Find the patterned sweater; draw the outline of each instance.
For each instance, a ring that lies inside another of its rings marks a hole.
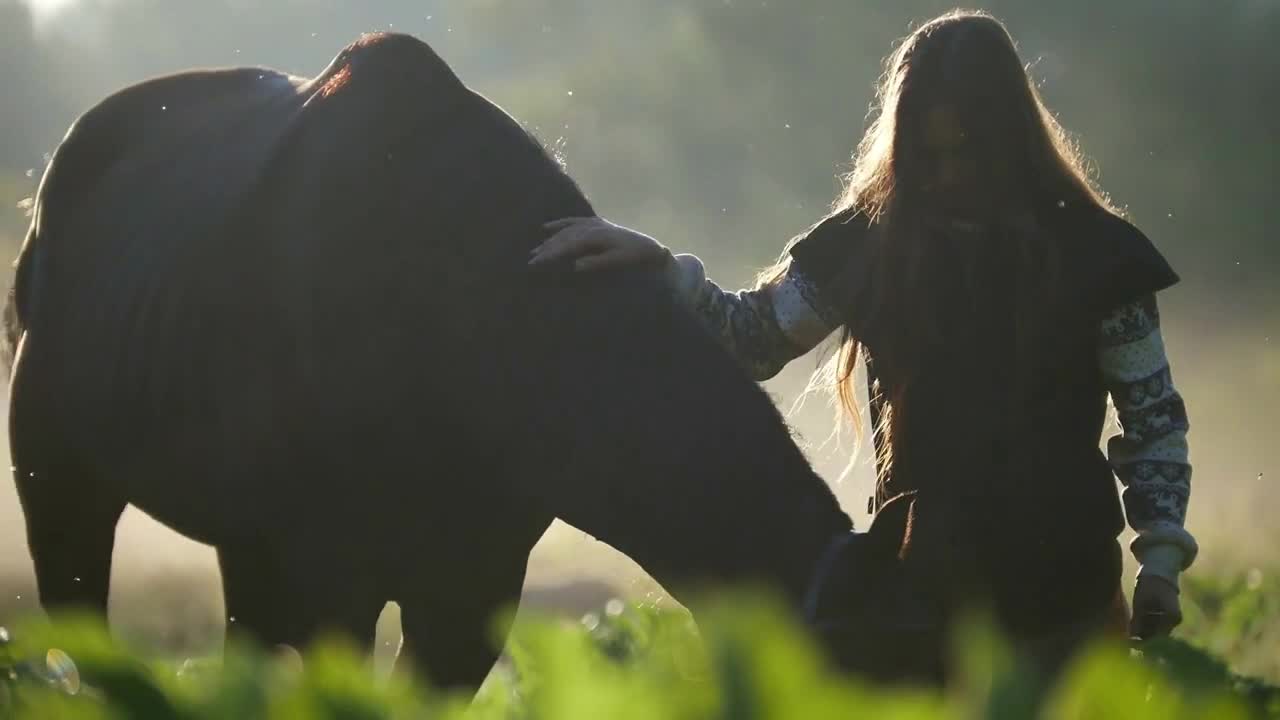
[[[1140,575],[1157,575],[1173,582],[1197,555],[1197,542],[1184,527],[1191,475],[1186,438],[1189,425],[1183,401],[1173,385],[1159,327],[1159,316],[1154,296],[1114,309],[1097,329],[1097,359],[1123,431],[1108,443],[1108,459],[1125,489],[1123,499],[1129,524],[1138,534],[1130,546],[1141,566]],[[707,278],[703,264],[695,255],[672,255],[666,266],[668,284],[676,295],[758,381],[772,377],[787,363],[813,349],[841,325],[839,312],[824,302],[816,286],[793,266],[775,281],[752,290],[726,291]]]

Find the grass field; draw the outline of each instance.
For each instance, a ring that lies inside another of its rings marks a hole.
[[[522,611],[505,655],[472,706],[459,697],[415,687],[400,675],[389,676],[336,637],[308,651],[303,661],[288,653],[264,653],[244,646],[185,658],[174,641],[158,642],[160,636],[134,632],[132,641],[113,641],[98,624],[72,619],[54,626],[36,618],[17,623],[0,652],[0,718],[328,718],[652,718],[1119,718],[1280,718],[1280,574],[1251,569],[1240,573],[1193,574],[1184,582],[1186,621],[1174,638],[1137,648],[1101,647],[1081,658],[1060,682],[1036,699],[1033,680],[1002,651],[999,641],[976,624],[956,637],[955,648],[963,677],[944,694],[875,690],[829,673],[803,637],[766,603],[746,597],[713,599],[700,606],[697,628],[684,610],[613,600],[577,619]]]

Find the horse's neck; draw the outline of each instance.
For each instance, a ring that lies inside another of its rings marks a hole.
[[[539,290],[551,312],[515,308],[514,313],[528,313],[520,327],[538,328],[513,342],[525,358],[556,358],[513,367],[508,380],[511,396],[526,399],[507,406],[531,408],[529,424],[549,425],[536,417],[554,417],[554,430],[515,455],[546,458],[549,478],[538,486],[548,507],[563,519],[626,553],[671,591],[692,584],[754,582],[770,583],[795,599],[802,595],[815,562],[832,537],[851,526],[832,493],[804,458],[767,395],[732,365],[733,361],[697,321],[673,303],[662,303],[663,290],[651,276],[619,275],[603,287],[590,278]],[[512,416],[513,437],[519,437],[520,417]],[[564,362],[566,346],[574,348],[573,362]],[[525,382],[526,365],[539,371]]]
[[[790,471],[756,480],[763,486],[756,490],[758,494],[726,520],[735,526],[728,531],[740,543],[737,552],[749,552],[747,578],[758,573],[773,581],[789,600],[798,606],[813,580],[813,573],[824,553],[836,538],[852,530],[852,523],[822,480],[805,463],[800,462]]]
[[[791,465],[789,474],[773,474],[769,466],[734,476],[706,476],[670,478],[684,484],[682,493],[671,492],[665,501],[636,506],[637,513],[626,521],[609,523],[598,536],[633,558],[672,593],[713,585],[765,586],[798,607],[809,585],[813,570],[825,549],[838,535],[851,530],[851,523],[828,490],[803,461],[776,465]],[[651,490],[661,493],[664,483],[653,483]]]

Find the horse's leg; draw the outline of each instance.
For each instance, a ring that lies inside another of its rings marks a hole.
[[[72,460],[47,431],[46,393],[31,384],[29,372],[24,374],[20,359],[11,385],[10,444],[16,490],[24,515],[28,541],[42,606],[49,611],[76,609],[99,612],[105,620],[116,524],[128,501],[121,494]]]
[[[489,673],[500,654],[509,630],[510,618],[499,615],[514,608],[520,598],[532,541],[515,543],[503,548],[475,547],[466,542],[456,547],[455,553],[442,572],[438,570],[408,585],[399,598],[403,639],[396,671],[403,671],[406,660],[415,672],[437,688],[476,690]]]
[[[366,650],[372,648],[377,619],[386,597],[360,570],[344,562],[336,562],[321,548],[291,551],[268,541],[218,547],[218,558],[222,576],[229,637],[243,635],[266,647],[286,645],[302,651],[320,634],[331,632],[345,635]]]
[[[476,690],[490,672],[499,656],[509,630],[507,620],[496,615],[518,602],[524,577],[524,567],[512,568],[505,578],[490,577],[480,582],[461,577],[442,582],[436,593],[401,600],[401,618],[403,641],[396,665],[407,661],[415,671],[437,688]]]
[[[15,481],[25,520],[29,548],[33,562],[41,604],[46,611],[87,610],[106,618],[115,530],[118,520],[127,503],[102,487],[87,473],[66,464],[30,458],[28,454],[15,449]]]
[[[288,584],[276,564],[270,548],[264,543],[260,545],[221,545],[216,549],[222,580],[228,639],[237,636],[245,636],[261,645],[290,644],[298,633],[292,626],[295,618],[284,602],[285,589]]]

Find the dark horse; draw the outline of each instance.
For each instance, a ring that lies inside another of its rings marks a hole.
[[[517,121],[464,85],[430,47],[406,35],[371,35],[345,49],[318,78],[302,79],[259,68],[192,72],[151,80],[114,94],[79,118],[57,150],[41,184],[11,299],[11,443],[17,484],[43,606],[106,609],[114,527],[130,503],[173,529],[217,549],[229,620],[263,642],[302,645],[319,629],[336,628],[368,642],[385,601],[401,603],[406,650],[438,684],[475,685],[495,660],[489,616],[519,596],[529,550],[556,517],[624,551],[670,589],[713,583],[768,582],[798,608],[831,542],[850,533],[850,521],[799,451],[770,400],[666,293],[653,273],[583,274],[527,271],[527,254],[544,236],[543,221],[593,213],[582,192]]]

